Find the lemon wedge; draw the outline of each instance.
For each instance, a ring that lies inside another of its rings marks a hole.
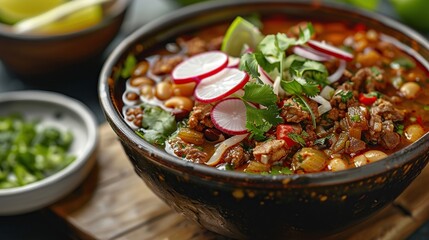
[[[255,49],[257,45],[265,36],[260,32],[258,28],[248,21],[241,17],[237,17],[231,24],[227,30],[222,43],[221,50],[231,56],[236,57],[240,57],[244,46],[247,45],[252,49]]]
[[[24,19],[32,17],[47,11],[64,3],[65,3],[65,0],[36,0],[38,1],[32,0],[0,0],[0,21],[9,24],[13,24]]]

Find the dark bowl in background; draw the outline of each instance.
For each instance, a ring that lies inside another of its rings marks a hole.
[[[131,0],[115,0],[110,3],[103,5],[103,11],[105,14],[101,22],[95,25],[78,31],[62,34],[55,34],[37,35],[29,33],[25,34],[18,34],[13,32],[5,25],[1,24],[0,31],[0,59],[9,71],[28,81],[35,81],[38,83],[54,78],[58,81],[58,76],[68,71],[75,70],[100,56],[102,53],[118,33],[122,24]]]
[[[134,166],[137,173],[149,187],[155,193],[170,206],[187,217],[209,230],[233,238],[275,239],[318,237],[336,233],[372,215],[393,201],[415,178],[427,164],[429,157],[429,135],[425,134],[420,140],[381,161],[358,168],[337,172],[329,172],[300,175],[274,176],[255,175],[226,171],[221,171],[207,166],[191,163],[172,156],[146,142],[133,132],[123,119],[120,107],[122,103],[121,96],[124,82],[115,82],[113,73],[122,65],[127,55],[140,44],[140,49],[149,49],[161,41],[217,22],[229,22],[236,16],[255,12],[266,14],[275,12],[300,17],[313,16],[317,19],[346,20],[355,23],[363,23],[376,30],[395,37],[406,46],[412,46],[407,50],[419,52],[422,56],[416,56],[428,68],[425,59],[429,59],[429,43],[416,32],[401,24],[378,14],[365,12],[340,5],[324,5],[317,1],[253,1],[215,1],[186,7],[143,26],[122,42],[111,55],[103,67],[99,82],[99,98],[107,120],[119,138],[127,155]]]

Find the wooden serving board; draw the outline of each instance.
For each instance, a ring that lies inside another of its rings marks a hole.
[[[207,231],[172,210],[152,193],[134,171],[114,133],[109,125],[105,124],[100,127],[100,143],[97,164],[88,177],[73,193],[50,207],[52,211],[66,222],[76,237],[80,239],[172,239],[178,240],[189,239],[198,240],[227,239],[216,234]],[[406,191],[392,204],[371,218],[329,239],[354,239],[358,240],[381,239],[404,239],[411,234],[429,218],[429,192],[426,187],[429,182],[429,168],[428,166]]]

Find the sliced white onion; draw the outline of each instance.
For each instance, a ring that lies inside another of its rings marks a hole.
[[[329,76],[328,77],[329,82],[332,83],[333,83],[339,80],[343,74],[346,68],[346,61],[342,60],[340,60],[339,66],[335,72]]]
[[[295,46],[293,49],[293,51],[295,54],[308,59],[315,61],[328,61],[332,59],[333,57],[330,56],[314,49],[313,49],[306,47],[299,46]]]
[[[321,90],[320,95],[321,96],[326,99],[329,100],[331,99],[333,94],[334,94],[335,90],[335,89],[327,85],[328,86],[326,86]]]
[[[283,96],[287,93],[282,89],[280,84],[281,80],[279,76],[278,75],[275,79],[275,80],[273,84],[273,90],[274,94],[276,94],[278,96]]]
[[[231,147],[237,144],[245,139],[249,134],[242,134],[240,135],[236,135],[229,138],[218,144],[214,153],[211,157],[206,163],[207,165],[214,166],[218,164],[220,162],[221,158],[226,150]]]
[[[321,115],[331,110],[332,108],[332,107],[329,101],[326,100],[326,99],[319,95],[318,95],[314,97],[311,97],[312,100],[320,104],[321,104],[318,108],[319,115]]]

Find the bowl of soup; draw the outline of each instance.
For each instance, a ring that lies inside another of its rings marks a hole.
[[[406,26],[380,15],[333,4],[326,5],[309,1],[239,1],[235,2],[211,2],[190,6],[143,26],[120,44],[105,63],[99,79],[99,96],[107,121],[118,136],[136,172],[153,192],[175,210],[209,230],[233,238],[275,239],[317,237],[336,233],[371,216],[393,201],[419,174],[428,162],[428,114],[427,79],[429,44],[422,36]]]
[[[62,6],[61,4],[68,4],[70,9],[75,9],[72,2],[59,0],[50,2],[57,4],[36,15],[31,15],[16,22],[11,20],[6,21],[3,12],[0,17],[0,48],[0,59],[8,71],[24,80],[35,83],[49,83],[49,81],[57,81],[59,76],[75,71],[80,71],[86,65],[93,65],[99,59],[104,51],[116,36],[120,29],[131,1],[127,0],[101,1],[97,4],[90,4],[58,19],[40,25],[34,23],[39,21],[34,19],[51,11]],[[30,18],[32,20],[31,24],[27,24]],[[15,3],[17,5],[26,3]],[[34,7],[34,11],[39,8]]]

